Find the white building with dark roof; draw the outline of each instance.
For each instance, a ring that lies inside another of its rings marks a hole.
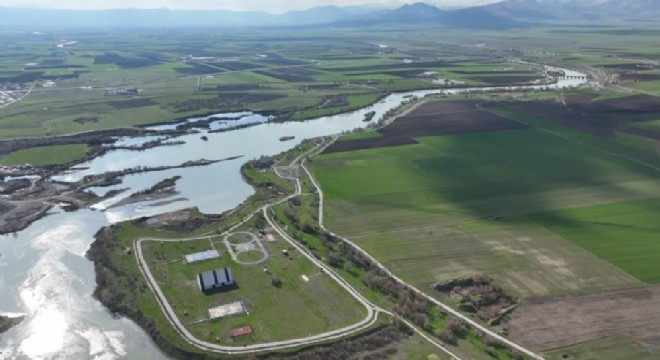
[[[230,267],[225,267],[209,271],[204,272],[198,274],[198,283],[200,290],[204,291],[208,291],[214,289],[220,288],[234,284],[234,280],[231,271]]]

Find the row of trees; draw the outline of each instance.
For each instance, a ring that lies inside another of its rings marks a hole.
[[[295,355],[276,357],[283,360],[308,360],[347,359],[354,358],[359,354],[368,354],[361,359],[380,359],[389,358],[397,352],[396,348],[396,344],[412,336],[413,332],[405,324],[397,322],[391,325],[381,327],[367,334],[361,335],[334,343],[305,350]],[[274,358],[270,354],[267,358]]]

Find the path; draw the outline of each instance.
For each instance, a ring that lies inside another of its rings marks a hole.
[[[310,179],[312,184],[316,189],[319,196],[319,225],[322,230],[343,241],[352,247],[366,257],[376,266],[397,282],[433,303],[442,309],[461,319],[472,326],[502,343],[521,352],[534,359],[539,360],[543,360],[543,357],[528,349],[496,333],[449,306],[428,295],[411,285],[407,283],[390,271],[376,259],[352,241],[327,229],[323,222],[324,197],[323,192],[317,181],[312,175],[303,162],[301,166]],[[329,142],[324,148],[332,144],[335,139]]]
[[[30,87],[26,93],[4,104],[0,105],[0,109],[7,107],[12,104],[16,103],[22,100],[33,92],[33,87]]]
[[[180,321],[159,286],[148,266],[144,257],[141,244],[146,241],[173,242],[181,242],[208,239],[219,235],[210,235],[181,239],[171,239],[141,238],[134,241],[134,250],[138,265],[166,318],[183,339],[192,345],[204,350],[228,354],[243,354],[278,350],[295,347],[305,346],[336,339],[340,339],[371,327],[377,321],[379,312],[401,320],[407,324],[416,333],[455,360],[461,360],[456,355],[409,322],[398,315],[374,305],[333,270],[315,257],[293,239],[270,218],[269,213],[271,207],[282,203],[302,193],[302,188],[299,178],[285,177],[274,171],[278,176],[293,181],[296,189],[294,193],[273,203],[261,207],[242,220],[232,226],[219,236],[225,236],[244,224],[257,214],[261,212],[267,221],[279,235],[342,287],[367,309],[367,316],[359,322],[346,327],[316,335],[301,338],[282,341],[241,346],[224,346],[200,340],[193,336]],[[321,144],[302,154],[292,161],[289,166],[295,166],[305,156],[314,155],[326,148]]]

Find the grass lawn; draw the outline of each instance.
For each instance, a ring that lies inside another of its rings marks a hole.
[[[415,335],[406,340],[398,345],[396,353],[387,358],[389,360],[447,360],[451,359],[448,355],[438,349],[420,336],[416,334]]]
[[[660,223],[657,215],[660,208],[660,198],[633,201],[560,210],[533,215],[532,218],[549,229],[617,266],[644,282],[652,284],[660,283],[660,237]]]
[[[282,250],[289,248],[283,240],[263,243],[271,256],[265,262],[253,265],[241,265],[231,260],[223,242],[218,238],[212,242],[223,255],[221,259],[189,264],[182,261],[183,254],[211,249],[210,241],[206,240],[183,243],[170,243],[148,242],[143,245],[144,251],[148,254],[150,267],[165,294],[181,320],[195,336],[203,340],[235,345],[286,340],[320,333],[352,324],[362,319],[366,314],[366,310],[336,283],[322,273],[302,255],[290,250],[291,259],[282,255]],[[204,294],[197,288],[196,273],[224,266],[231,267],[238,288],[213,294]],[[247,308],[248,314],[207,321],[207,308],[241,300]],[[251,335],[232,340],[229,333],[230,329],[250,324],[255,332]],[[268,266],[270,273],[283,281],[280,288],[271,285],[271,275],[264,272],[263,266]],[[244,261],[253,261],[262,257],[245,253],[238,258]],[[308,276],[309,281],[304,281],[302,275]]]
[[[84,144],[72,144],[68,145],[58,145],[32,148],[28,149],[20,150],[10,153],[0,158],[0,165],[8,166],[29,164],[37,166],[66,164],[84,158],[88,151],[88,146]]]

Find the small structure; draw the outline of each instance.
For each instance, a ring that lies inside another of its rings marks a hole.
[[[241,301],[236,301],[231,303],[222,305],[212,308],[208,309],[209,317],[211,319],[222,318],[234,315],[245,313],[246,311],[245,307]]]
[[[268,168],[273,165],[274,165],[275,162],[273,158],[274,157],[262,155],[260,158],[255,161],[254,166],[257,168],[262,168],[260,169]]]
[[[212,250],[208,250],[203,252],[199,252],[191,254],[185,255],[186,262],[188,263],[192,263],[205,260],[214,259],[220,257],[220,253],[216,250],[214,249]]]
[[[230,332],[232,338],[247,335],[252,334],[253,331],[250,325],[248,325],[241,327],[232,329]]]
[[[272,242],[276,241],[275,237],[272,234],[268,233],[265,236],[265,237],[268,242]]]
[[[234,284],[234,280],[232,276],[231,270],[229,267],[226,267],[204,272],[198,274],[198,284],[201,291],[207,291],[232,285]]]
[[[115,89],[109,89],[105,90],[105,96],[125,96],[129,95],[130,96],[139,94],[139,90],[136,88],[119,88]]]

